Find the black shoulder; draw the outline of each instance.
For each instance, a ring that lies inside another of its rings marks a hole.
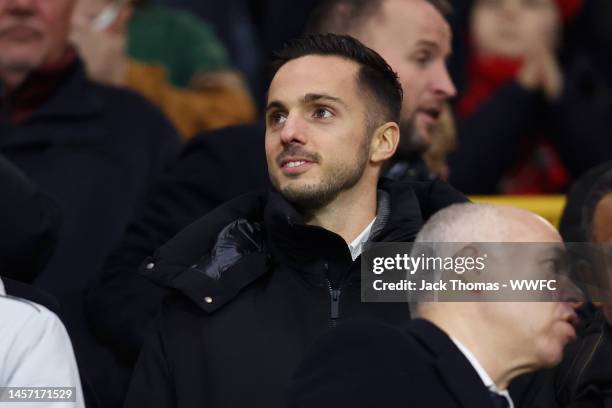
[[[429,181],[406,181],[414,191],[419,201],[424,220],[428,219],[436,212],[453,204],[470,202],[464,194],[457,190],[446,182],[439,178]]]
[[[260,221],[260,213],[263,209],[263,194],[251,193],[221,207],[194,223],[157,251],[154,257],[147,259],[141,268],[141,273],[155,283],[180,293],[208,313],[215,311],[233,299],[244,288],[268,271],[269,261],[265,244],[265,232]]]

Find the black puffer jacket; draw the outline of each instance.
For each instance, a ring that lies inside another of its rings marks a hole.
[[[307,347],[330,327],[356,317],[374,318],[392,325],[401,325],[410,318],[407,304],[360,303],[359,260],[353,262],[346,242],[338,235],[319,227],[307,226],[296,210],[276,192],[243,196],[214,211],[190,226],[159,250],[156,256],[144,265],[144,272],[156,282],[173,290],[176,294],[165,301],[157,330],[142,349],[126,402],[126,407],[279,407],[283,405],[285,386]],[[424,183],[405,183],[386,180],[381,183],[378,198],[378,215],[371,234],[372,241],[412,241],[425,220],[436,210],[456,202],[465,202],[466,198],[442,182]]]

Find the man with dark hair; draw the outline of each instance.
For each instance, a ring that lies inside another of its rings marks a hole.
[[[274,75],[267,95],[265,148],[269,174],[274,188],[269,193],[254,193],[232,200],[182,231],[148,260],[142,271],[152,280],[175,293],[164,303],[158,325],[141,352],[126,402],[126,407],[237,407],[241,406],[282,407],[286,384],[307,346],[326,330],[354,317],[370,317],[391,325],[400,325],[409,318],[405,305],[361,303],[359,273],[361,249],[366,241],[411,241],[431,212],[466,198],[441,182],[407,183],[378,178],[383,165],[395,152],[400,137],[397,123],[402,90],[393,71],[379,55],[351,37],[328,34],[309,36],[292,42],[276,56]],[[445,197],[436,203],[432,197]]]
[[[398,151],[391,164],[389,175],[395,178],[407,178],[415,180],[426,180],[435,177],[424,163],[422,155],[430,145],[446,102],[455,95],[456,91],[447,71],[446,62],[451,50],[451,29],[443,17],[451,12],[450,4],[443,0],[325,0],[313,12],[306,31],[320,33],[329,32],[351,35],[381,54],[398,73],[405,95],[400,124],[402,136]]]
[[[138,266],[158,248],[184,228],[222,203],[249,191],[268,188],[269,183],[263,146],[264,123],[254,125],[228,128],[197,136],[184,150],[177,164],[161,178],[152,193],[143,214],[130,225],[121,243],[107,261],[102,278],[91,292],[87,304],[88,315],[100,341],[111,345],[128,368],[132,366],[153,318],[157,313],[165,292],[136,273]],[[329,0],[319,11],[337,4],[333,11],[312,19],[312,27],[323,27],[324,21],[334,21],[336,15],[341,19],[345,8],[360,5],[363,11],[371,2],[374,13],[361,12],[363,19],[353,24],[354,37],[372,42],[374,47],[400,76],[405,95],[399,123],[401,129],[400,152],[391,160],[403,162],[391,169],[395,179],[429,181],[436,179],[423,162],[420,153],[422,146],[412,129],[410,118],[415,118],[417,126],[424,133],[437,126],[441,103],[455,92],[446,72],[445,59],[450,48],[450,31],[441,13],[426,0],[375,0],[369,1]],[[439,200],[448,199],[438,192]]]

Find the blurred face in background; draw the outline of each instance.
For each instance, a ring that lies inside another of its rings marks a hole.
[[[471,30],[471,37],[478,53],[482,55],[489,55],[509,57],[522,57],[534,44],[540,44],[549,49],[555,49],[561,27],[561,22],[558,8],[554,0],[476,0],[472,11]]]
[[[75,0],[0,0],[0,71],[18,71],[27,73],[44,64],[56,61],[62,56],[67,46],[67,40],[70,28],[70,20]]]
[[[369,47],[377,51],[398,74],[404,93],[404,99],[402,108],[401,139],[398,151],[402,152],[413,151],[422,152],[429,146],[433,132],[441,118],[445,102],[457,93],[447,70],[446,61],[451,51],[451,30],[444,18],[432,5],[423,0],[385,0],[377,15],[370,18],[361,29],[352,34]]]

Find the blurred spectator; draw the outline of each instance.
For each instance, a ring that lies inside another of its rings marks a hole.
[[[179,140],[174,129],[155,108],[131,92],[101,85],[88,80],[78,54],[67,43],[74,0],[36,1],[7,0],[0,3],[0,151],[9,160],[19,168],[44,192],[50,195],[59,206],[63,220],[56,249],[48,264],[35,280],[36,285],[58,297],[63,307],[63,317],[72,337],[81,368],[93,376],[111,379],[102,366],[108,362],[89,336],[82,308],[83,291],[123,232],[127,222],[140,208],[151,183],[169,163],[175,159]]]
[[[592,302],[601,309],[596,311],[592,306],[584,309],[579,340],[567,350],[565,358],[556,375],[556,387],[561,406],[571,408],[594,408],[612,406],[612,377],[609,372],[612,365],[612,304],[608,302]],[[592,242],[607,245],[603,250],[607,253],[612,242],[612,162],[608,162],[588,172],[575,183],[570,191],[561,222],[561,230],[566,242]],[[612,281],[611,271],[608,269],[608,282]],[[612,287],[604,288],[609,291]],[[610,259],[608,254],[608,267]]]
[[[565,242],[588,242],[593,240],[592,231],[590,227],[597,203],[607,192],[608,188],[599,182],[605,174],[609,173],[612,169],[612,162],[607,162],[590,170],[577,180],[572,186],[568,193],[565,207],[560,222],[560,232],[563,237]]]
[[[69,391],[75,397],[73,402],[46,403],[46,406],[85,408],[84,397],[80,382],[78,370],[70,340],[64,326],[56,315],[42,306],[6,294],[2,280],[0,279],[0,347],[0,387],[15,387],[20,388],[43,387],[75,387]],[[5,391],[0,391],[4,398],[9,398]]]
[[[134,8],[129,0],[79,0],[73,21],[72,39],[85,59],[89,75],[94,79],[106,83],[120,86],[125,85],[139,92],[162,109],[180,131],[184,140],[201,131],[254,120],[254,105],[238,73],[231,70],[225,50],[212,31],[204,22],[186,12],[137,2]]]
[[[267,76],[266,60],[269,55],[285,43],[303,32],[308,16],[319,0],[295,0],[290,2],[281,0],[229,0],[221,1],[179,0],[155,0],[154,3],[190,11],[212,25],[219,36],[228,49],[233,65],[237,68],[247,77],[250,88],[260,108],[265,104],[265,91]]]
[[[313,12],[307,28],[311,32],[329,32],[351,35],[379,53],[398,74],[404,93],[400,125],[401,139],[397,152],[389,164],[388,176],[396,179],[431,180],[437,177],[424,162],[423,155],[440,129],[439,125],[446,102],[457,93],[446,68],[446,59],[450,56],[452,32],[443,16],[451,11],[449,2],[442,0],[325,0]]]
[[[468,193],[551,193],[563,191],[571,178],[612,157],[612,141],[606,133],[611,124],[612,93],[603,80],[584,60],[574,55],[570,58],[560,50],[564,24],[569,24],[582,6],[582,0],[477,0],[472,7],[468,41],[469,51],[465,73],[467,84],[458,103],[459,139],[458,151],[451,157],[451,183]]]

